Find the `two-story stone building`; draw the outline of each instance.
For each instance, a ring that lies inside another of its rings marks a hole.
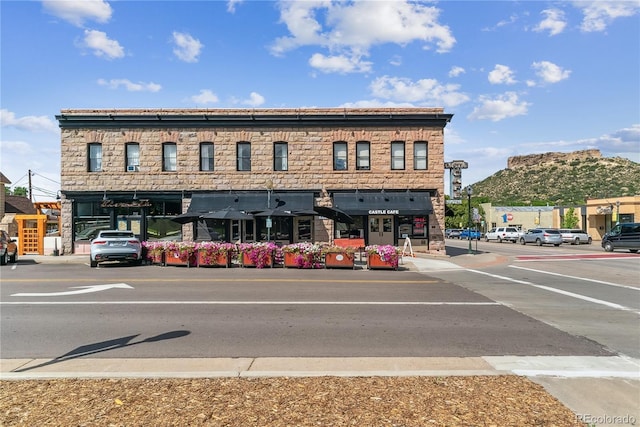
[[[415,250],[444,254],[444,128],[453,116],[440,108],[332,109],[281,109],[63,110],[57,117],[61,131],[62,239],[64,252],[82,253],[97,229],[112,228],[134,230],[143,240],[166,239],[180,240],[205,239],[232,241],[274,241],[285,243],[304,241],[330,241],[335,238],[355,237],[364,238],[367,244],[402,244],[408,236]],[[241,219],[237,211],[252,215]],[[226,209],[232,218],[222,215]]]

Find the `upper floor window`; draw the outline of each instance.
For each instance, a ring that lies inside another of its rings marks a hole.
[[[237,171],[251,171],[251,144],[248,142],[237,142]]]
[[[391,170],[405,170],[405,143],[401,141],[395,141],[391,143]]]
[[[424,170],[428,169],[428,165],[427,142],[414,142],[414,170]]]
[[[138,171],[140,163],[140,148],[138,143],[132,143],[127,143],[125,147],[126,165],[126,171],[131,172]]]
[[[200,171],[214,171],[214,144],[210,142],[204,142],[200,144]]]
[[[347,155],[347,142],[334,142],[333,147],[333,166],[334,170],[348,170]]]
[[[163,143],[163,166],[162,171],[177,171],[177,145],[174,143]]]
[[[361,141],[356,143],[356,170],[370,170],[370,143],[365,141]]]
[[[274,145],[274,171],[288,171],[288,143],[284,142],[275,142]]]
[[[98,172],[102,171],[102,143],[89,143],[88,146],[88,150],[87,154],[88,160],[88,172]]]

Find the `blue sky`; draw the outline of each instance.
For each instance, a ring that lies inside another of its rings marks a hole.
[[[445,130],[445,161],[466,160],[470,166],[463,174],[463,185],[473,184],[506,167],[508,156],[554,151],[564,152],[596,148],[606,157],[621,156],[640,163],[640,1],[445,1],[441,2],[387,1],[114,1],[98,0],[0,1],[1,28],[0,127],[0,171],[17,186],[28,186],[27,170],[32,170],[35,201],[53,200],[60,182],[60,135],[54,115],[67,108],[270,108],[406,106],[443,108],[455,116]]]

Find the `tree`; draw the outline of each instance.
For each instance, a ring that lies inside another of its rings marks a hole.
[[[572,229],[577,227],[579,220],[573,207],[570,207],[566,212],[563,218],[562,223],[562,228]]]
[[[14,187],[12,191],[9,187],[5,187],[5,194],[9,195],[20,196],[27,196],[28,192],[27,188],[25,187]]]

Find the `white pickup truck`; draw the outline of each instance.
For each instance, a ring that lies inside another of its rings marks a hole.
[[[514,227],[496,227],[488,231],[485,235],[485,241],[496,240],[500,243],[503,241],[510,241],[515,244],[519,239],[522,233],[518,229]]]

